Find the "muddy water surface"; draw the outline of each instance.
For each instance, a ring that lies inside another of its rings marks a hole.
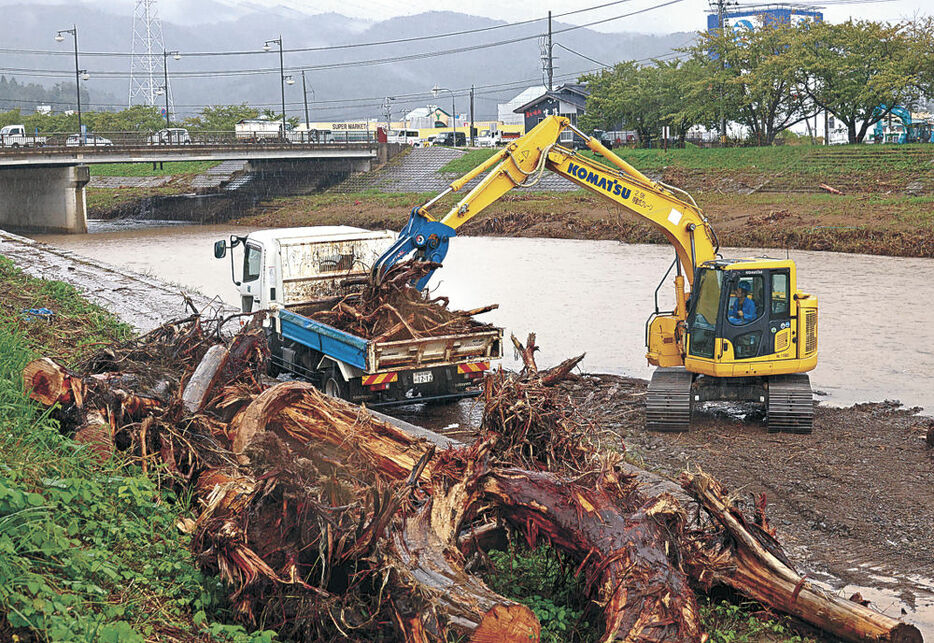
[[[570,355],[587,352],[583,370],[646,377],[652,372],[644,360],[644,323],[653,306],[655,287],[671,262],[674,253],[666,246],[625,244],[603,241],[464,237],[454,240],[444,268],[436,273],[431,286],[451,298],[452,306],[470,308],[497,302],[501,307],[484,318],[523,338],[531,330],[538,334],[540,366],[551,365]],[[837,405],[896,399],[934,415],[934,328],[924,310],[934,298],[934,260],[816,252],[792,251],[799,268],[799,288],[820,296],[820,360],[812,376],[812,387],[826,394],[818,399]],[[249,230],[227,226],[174,226],[62,236],[45,236],[38,239],[105,261],[199,290],[235,305],[240,301],[231,280],[229,260],[213,259],[211,243],[233,232],[243,234]],[[724,256],[785,255],[778,250],[727,249]],[[671,309],[673,298],[667,282],[659,292],[660,308]],[[518,362],[509,347],[503,363],[512,367]]]

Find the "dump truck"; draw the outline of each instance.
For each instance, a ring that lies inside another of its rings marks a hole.
[[[375,262],[397,237],[391,231],[370,231],[348,226],[320,226],[264,230],[215,242],[214,257],[223,258],[230,252],[231,277],[240,292],[242,312],[267,311],[267,336],[271,354],[271,375],[285,372],[311,382],[330,395],[371,406],[389,406],[424,402],[445,403],[479,395],[483,375],[502,354],[502,329],[476,321],[468,331],[396,341],[381,341],[358,336],[314,319],[315,313],[331,307],[343,296],[352,294],[354,285],[367,278]],[[235,261],[233,249],[242,247],[242,261]]]

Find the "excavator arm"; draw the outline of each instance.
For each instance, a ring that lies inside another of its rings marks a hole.
[[[374,271],[378,276],[401,259],[413,253],[423,259],[440,263],[447,252],[449,239],[455,236],[458,228],[515,187],[532,187],[547,169],[560,175],[641,217],[659,228],[676,249],[679,264],[692,284],[696,265],[715,258],[718,244],[715,233],[690,195],[678,189],[650,179],[611,152],[596,139],[575,128],[566,117],[551,116],[482,164],[450,184],[446,190],[424,205],[414,208],[397,241],[375,264]],[[558,144],[562,132],[569,129],[583,137],[589,147],[616,167],[611,167],[588,158]],[[459,191],[484,172],[485,177],[449,211],[436,220],[429,211],[444,195]],[[421,288],[427,284],[430,273],[416,285]]]

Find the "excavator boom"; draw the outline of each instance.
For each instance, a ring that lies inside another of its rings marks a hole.
[[[549,116],[527,133],[454,182],[445,191],[423,205],[414,208],[396,243],[374,264],[374,275],[378,278],[395,263],[410,255],[440,264],[459,228],[515,187],[534,187],[547,169],[596,194],[658,228],[676,249],[675,308],[668,313],[655,309],[646,324],[647,360],[659,367],[647,391],[647,426],[660,430],[687,430],[694,401],[726,399],[766,402],[770,429],[810,432],[813,411],[806,372],[817,364],[817,298],[797,290],[795,262],[765,258],[720,259],[718,238],[693,198],[682,190],[647,177],[561,116]],[[445,195],[460,191],[483,174],[480,182],[443,215],[435,218],[430,212]],[[586,140],[587,147],[606,162],[601,162],[559,144],[563,133],[569,130]],[[430,273],[416,285],[426,287]],[[687,294],[685,280],[691,285]]]

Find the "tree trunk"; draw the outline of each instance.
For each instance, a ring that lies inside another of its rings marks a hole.
[[[766,525],[750,524],[733,505],[724,487],[702,472],[695,474],[682,474],[682,484],[702,505],[723,530],[704,544],[702,536],[694,540],[694,550],[686,555],[686,564],[692,576],[708,588],[715,583],[722,583],[761,603],[802,619],[842,639],[850,641],[887,641],[901,643],[922,643],[921,633],[913,626],[885,616],[858,603],[830,594],[807,580],[793,569]]]
[[[46,356],[29,362],[24,368],[22,372],[23,381],[25,390],[29,392],[29,398],[37,401],[46,406],[51,406],[58,402],[65,404],[72,400],[72,394],[70,384],[71,375],[62,367]]]
[[[624,514],[619,507],[621,503],[599,487],[592,489],[565,481],[553,474],[509,469],[489,472],[479,483],[482,500],[493,504],[501,517],[525,535],[531,547],[541,538],[577,559],[591,589],[590,598],[603,607],[604,630],[601,640],[672,642],[701,641],[701,632],[696,601],[685,576],[677,567],[678,536],[685,515],[674,498],[665,494],[641,502],[635,490],[627,494],[626,503],[638,504],[634,510]]]
[[[207,351],[185,386],[182,395],[182,401],[187,412],[193,414],[200,412],[207,402],[212,391],[216,386],[224,371],[229,355],[227,348],[220,344],[216,344]]]

